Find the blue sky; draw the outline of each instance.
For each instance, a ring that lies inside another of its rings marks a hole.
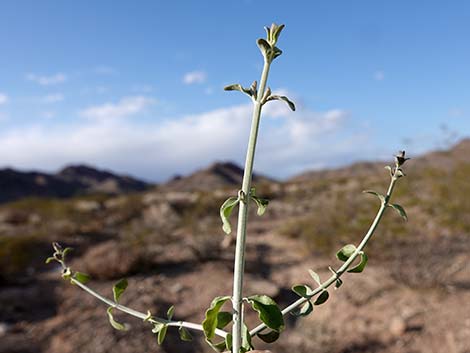
[[[262,61],[255,39],[265,36],[263,27],[273,22],[286,24],[278,45],[285,53],[273,63],[269,84],[273,90],[287,94],[298,104],[298,110],[292,114],[279,102],[267,105],[262,123],[256,165],[257,171],[282,178],[310,169],[338,166],[358,160],[387,159],[399,148],[406,148],[411,156],[445,146],[448,142],[470,135],[470,3],[466,1],[231,1],[28,1],[14,0],[0,3],[0,166],[53,171],[69,163],[86,163],[138,176],[153,181],[162,181],[177,173],[184,174],[218,160],[232,160],[243,163],[250,120],[250,102],[241,94],[223,92],[223,85],[239,82],[246,86],[259,77]]]

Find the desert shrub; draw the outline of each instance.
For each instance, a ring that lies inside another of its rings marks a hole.
[[[309,270],[311,284],[296,284],[291,289],[299,298],[282,310],[272,298],[264,294],[259,294],[243,297],[243,278],[245,267],[245,247],[250,203],[256,210],[258,216],[263,216],[269,202],[262,193],[252,186],[253,167],[262,107],[275,99],[287,104],[291,110],[295,110],[295,104],[287,97],[273,93],[267,85],[267,80],[271,65],[283,52],[276,46],[284,26],[273,25],[266,29],[267,39],[258,39],[257,43],[263,57],[264,64],[259,85],[256,80],[248,88],[238,84],[226,86],[226,91],[238,91],[247,95],[253,103],[253,113],[244,173],[241,189],[223,202],[219,210],[223,230],[229,237],[232,230],[231,215],[235,209],[239,210],[236,231],[235,257],[232,294],[214,298],[206,311],[204,321],[199,324],[174,319],[174,306],[170,307],[164,317],[155,315],[150,312],[142,313],[119,303],[120,298],[128,286],[127,280],[123,279],[117,282],[113,288],[113,299],[105,298],[86,285],[90,276],[73,270],[68,266],[67,255],[70,250],[54,243],[54,254],[45,262],[58,262],[62,268],[62,277],[74,284],[108,305],[107,315],[112,326],[118,330],[127,330],[126,326],[114,319],[114,311],[118,310],[141,319],[152,327],[152,332],[156,334],[158,343],[162,344],[169,328],[178,328],[181,340],[186,341],[192,339],[189,330],[203,331],[207,344],[217,351],[247,352],[253,349],[252,338],[257,337],[267,343],[276,341],[285,327],[284,315],[291,314],[301,317],[311,314],[315,306],[323,305],[329,298],[329,292],[332,288],[339,289],[343,282],[342,276],[346,273],[361,273],[367,265],[368,259],[364,249],[376,230],[386,210],[391,208],[406,220],[408,216],[402,206],[391,202],[392,193],[398,181],[405,176],[402,166],[407,160],[404,150],[395,155],[395,165],[386,167],[385,173],[389,173],[390,183],[384,194],[371,190],[366,191],[369,197],[375,197],[380,207],[367,230],[366,220],[370,215],[372,206],[368,205],[367,201],[357,201],[345,192],[336,194],[336,198],[326,203],[320,202],[310,208],[317,219],[307,219],[298,226],[293,224],[289,231],[298,236],[309,237],[311,232],[319,245],[326,248],[334,244],[333,236],[342,241],[348,233],[364,228],[365,233],[358,245],[348,244],[340,248],[335,255],[340,264],[330,268],[331,276],[323,281],[314,270]],[[188,225],[197,227],[209,212],[215,212],[220,200],[202,193],[194,206],[180,211]],[[312,189],[295,188],[293,197],[306,196],[321,190],[328,190],[330,184],[320,181]],[[245,319],[245,311],[249,306],[258,316],[260,324],[252,329],[248,328]],[[285,190],[272,190],[273,194],[282,195]],[[331,235],[331,229],[338,229],[339,235]],[[169,215],[172,210],[166,206],[165,211]],[[347,184],[348,180],[341,180],[341,184]],[[299,207],[308,206],[300,203]],[[230,306],[230,311],[224,310]]]

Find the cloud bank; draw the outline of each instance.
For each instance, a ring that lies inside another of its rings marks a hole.
[[[173,119],[160,119],[156,122],[144,122],[124,118],[139,114],[155,101],[151,98],[139,96],[124,98],[117,102],[86,108],[79,115],[87,119],[79,119],[72,125],[40,125],[0,131],[0,159],[2,164],[29,169],[55,170],[69,163],[85,162],[119,171],[133,174],[154,181],[163,181],[177,173],[187,173],[218,160],[232,160],[243,164],[251,121],[251,104],[238,105]],[[285,177],[308,169],[340,164],[364,151],[365,136],[349,132],[350,117],[346,111],[339,109],[317,112],[301,108],[294,113],[288,111],[282,102],[270,102],[266,107],[261,123],[257,156],[256,170],[276,177]]]

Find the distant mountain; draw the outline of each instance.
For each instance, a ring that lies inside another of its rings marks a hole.
[[[434,167],[449,171],[463,163],[470,163],[470,138],[465,138],[450,148],[445,150],[432,151],[420,156],[414,156],[411,150],[406,152],[412,159],[412,163],[407,163],[407,170],[410,174],[415,170],[419,170],[426,167]],[[393,162],[393,156],[390,156],[390,160],[386,161],[370,162],[359,162],[343,167],[335,169],[327,169],[316,171],[306,171],[287,180],[288,183],[298,183],[307,181],[334,178],[343,178],[364,177],[368,175],[377,174],[381,173],[385,165],[391,165]]]
[[[21,198],[34,196],[43,197],[55,197],[62,198],[69,197],[80,194],[95,193],[107,193],[114,194],[145,190],[151,186],[150,184],[128,176],[117,175],[107,171],[101,170],[85,165],[68,166],[55,174],[51,174],[38,172],[23,172],[14,170],[10,168],[4,169],[0,169],[0,202],[4,202],[16,200]]]
[[[243,177],[243,169],[239,166],[232,162],[217,162],[204,169],[199,170],[187,176],[177,176],[175,177],[165,184],[161,185],[162,188],[183,191],[189,191],[202,190],[206,191],[233,187],[241,185]],[[273,180],[261,175],[255,174],[253,176],[253,182],[272,182]]]
[[[84,165],[73,165],[63,169],[56,174],[62,180],[72,183],[78,183],[86,187],[88,192],[120,193],[134,191],[142,191],[148,188],[149,184],[129,176],[114,174],[108,171],[96,169],[92,167]]]

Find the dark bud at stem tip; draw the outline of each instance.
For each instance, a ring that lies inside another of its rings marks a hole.
[[[406,161],[410,159],[405,157],[405,152],[404,150],[402,151],[398,151],[400,152],[396,155],[395,156],[395,162],[397,167],[401,167]]]

